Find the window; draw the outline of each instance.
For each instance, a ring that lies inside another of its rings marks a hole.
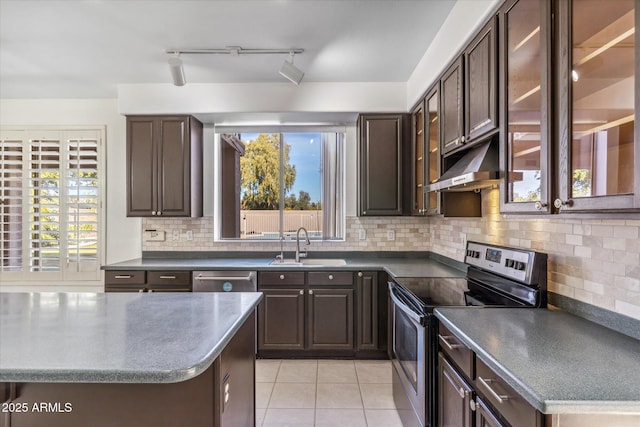
[[[0,221],[1,225],[0,244],[1,255],[0,276],[4,281],[51,280],[99,280],[99,266],[101,262],[101,218],[101,143],[104,131],[100,129],[86,130],[70,130],[22,129],[0,131]]]
[[[282,237],[291,238],[301,226],[308,230],[310,239],[323,240],[342,239],[344,235],[343,146],[344,134],[339,132],[304,131],[300,132],[246,132],[220,135],[220,159],[219,236],[224,239],[274,240]]]

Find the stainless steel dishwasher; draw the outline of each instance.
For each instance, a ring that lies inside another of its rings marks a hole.
[[[257,292],[257,273],[254,271],[193,271],[193,292]]]

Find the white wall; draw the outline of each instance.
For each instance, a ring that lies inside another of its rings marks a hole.
[[[410,110],[435,80],[466,42],[479,28],[488,16],[502,0],[458,0],[447,17],[438,33],[413,72],[406,84],[407,98],[406,110]]]
[[[117,112],[117,101],[113,99],[86,100],[72,99],[22,99],[20,100],[0,100],[0,125],[56,125],[93,125],[106,126],[106,195],[106,262],[111,263],[138,257],[141,253],[140,219],[126,217],[126,177],[124,168],[126,157],[126,119]]]

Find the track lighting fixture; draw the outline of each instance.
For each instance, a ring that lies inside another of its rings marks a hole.
[[[279,74],[298,86],[305,73],[293,65],[293,59],[295,54],[303,53],[304,49],[244,49],[238,46],[230,46],[223,49],[168,49],[165,53],[173,55],[168,60],[174,85],[178,86],[182,86],[186,84],[186,80],[182,61],[179,55],[186,54],[227,54],[235,56],[246,54],[287,54],[290,56],[289,60],[285,60],[279,72]]]
[[[183,63],[178,54],[174,56],[169,58],[168,62],[170,67],[171,74],[172,76],[174,86],[183,86],[186,84],[186,80],[184,72]]]
[[[293,64],[294,58],[294,52],[290,52],[290,61],[285,60],[282,65],[280,69],[279,74],[281,75],[293,83],[298,85],[304,76],[304,72],[299,69]]]

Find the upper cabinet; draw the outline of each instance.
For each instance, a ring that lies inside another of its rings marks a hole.
[[[440,142],[440,126],[439,93],[438,84],[427,93],[425,100],[425,143],[426,167],[425,186],[430,183],[434,183],[440,176],[441,157]],[[437,214],[441,213],[441,196],[439,192],[432,191],[425,194],[425,213],[429,215]]]
[[[368,114],[359,116],[360,143],[359,148],[359,196],[359,216],[384,216],[403,215],[405,199],[403,195],[404,189],[404,174],[406,173],[404,140],[408,133],[409,122],[407,114]]]
[[[550,174],[550,128],[549,123],[551,98],[549,88],[551,40],[550,33],[551,12],[547,0],[510,0],[499,10],[499,51],[501,76],[500,99],[500,170],[504,172],[500,195],[500,208],[502,212],[550,212],[551,183]]]
[[[637,143],[640,139],[640,132],[636,124],[640,102],[640,85],[637,78],[640,67],[638,45],[640,34],[634,30],[638,22],[640,0],[614,0],[604,3],[597,0],[565,1],[558,2],[557,18],[558,26],[557,46],[558,62],[557,82],[558,94],[558,193],[553,205],[561,211],[619,211],[640,209],[640,150]]]
[[[127,116],[127,216],[134,217],[159,216],[202,217],[202,124],[191,116]]]
[[[482,140],[496,132],[498,124],[497,94],[496,35],[496,21],[493,17],[471,42],[460,57],[445,71],[441,79],[441,135],[443,156],[466,145],[471,145]]]
[[[424,215],[426,211],[425,206],[425,199],[424,190],[426,161],[427,157],[425,151],[425,108],[424,101],[421,101],[418,106],[414,108],[411,118],[412,124],[412,151],[411,155],[412,161],[412,191],[411,196],[412,200],[411,211],[412,215]]]

